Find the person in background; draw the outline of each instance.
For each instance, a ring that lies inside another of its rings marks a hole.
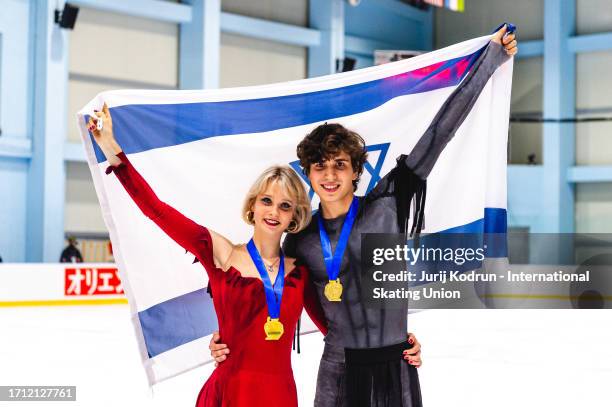
[[[69,245],[62,251],[60,259],[60,263],[82,263],[83,259],[80,250],[76,247],[78,243],[74,236],[70,236],[68,239]]]

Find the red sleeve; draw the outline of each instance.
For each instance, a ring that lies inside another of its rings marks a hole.
[[[192,253],[205,267],[209,273],[215,268],[213,259],[212,240],[210,233],[206,228],[198,224],[158,198],[149,185],[131,163],[123,151],[116,155],[122,160],[118,166],[109,166],[106,170],[106,175],[113,171],[132,199],[145,215],[161,228],[165,233],[186,250]]]
[[[306,276],[304,290],[304,307],[309,316],[323,335],[327,335],[328,330],[327,323],[323,309],[320,304],[318,296],[316,292],[316,288],[312,282],[310,276],[310,272],[305,268],[306,272]]]

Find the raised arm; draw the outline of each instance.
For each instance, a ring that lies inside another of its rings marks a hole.
[[[112,119],[108,108],[105,104],[102,112],[96,112],[97,117],[90,118],[89,129],[111,165],[107,168],[106,173],[114,172],[118,179],[132,199],[144,214],[156,224],[170,237],[185,249],[195,255],[204,265],[214,267],[214,259],[225,259],[224,255],[226,251],[228,257],[231,250],[231,244],[227,240],[193,221],[169,205],[159,199],[149,185],[131,163],[115,139],[112,128]],[[103,127],[101,131],[96,128],[97,121],[101,119],[103,120]]]
[[[405,158],[406,166],[422,179],[426,179],[444,148],[453,137],[471,110],[489,79],[498,67],[516,53],[516,41],[513,33],[503,37],[506,33],[506,25],[496,32],[493,38],[477,60],[474,66],[461,83],[448,98],[436,115],[431,124],[410,153]]]
[[[506,25],[497,31],[489,44],[479,57],[474,66],[461,83],[446,100],[426,131],[409,154],[398,157],[396,167],[381,179],[376,186],[366,197],[369,202],[384,197],[395,197],[393,212],[397,218],[399,231],[413,235],[420,232],[424,227],[424,214],[426,194],[426,180],[434,165],[444,148],[452,138],[471,110],[482,90],[497,67],[517,52],[517,44],[514,34],[506,35]],[[410,216],[413,216],[412,228],[408,230]]]
[[[108,167],[106,173],[114,172],[118,179],[132,199],[144,214],[156,224],[170,237],[185,249],[192,253],[204,264],[212,259],[205,259],[212,255],[212,238],[206,228],[198,224],[158,198],[147,182],[142,177],[139,172],[135,169],[125,154],[121,152],[115,156],[121,161],[118,165]]]

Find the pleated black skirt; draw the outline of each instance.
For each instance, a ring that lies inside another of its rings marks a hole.
[[[315,398],[315,407],[422,407],[422,401],[418,374],[416,368],[404,361],[402,352],[412,346],[406,342],[381,348],[359,349],[343,349],[326,344],[323,357],[320,364],[317,382],[317,392]]]

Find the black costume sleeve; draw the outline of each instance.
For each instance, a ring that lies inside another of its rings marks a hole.
[[[506,53],[502,45],[490,41],[470,71],[461,83],[446,100],[423,135],[409,154],[398,157],[396,167],[380,180],[376,187],[369,193],[366,199],[372,201],[387,196],[395,196],[398,227],[401,232],[408,233],[408,229],[411,207],[413,212],[413,220],[410,236],[420,232],[424,227],[424,212],[426,193],[426,179],[438,158],[448,143],[454,136],[476,102],[484,87],[498,66],[510,58]]]
[[[474,66],[461,83],[446,100],[428,128],[410,153],[405,159],[406,166],[422,179],[426,179],[444,148],[453,137],[471,110],[489,79],[500,65],[510,58],[501,44],[490,42],[476,62]]]
[[[295,234],[288,233],[285,238],[282,247],[284,255],[288,257],[297,258],[296,247],[296,239]]]

